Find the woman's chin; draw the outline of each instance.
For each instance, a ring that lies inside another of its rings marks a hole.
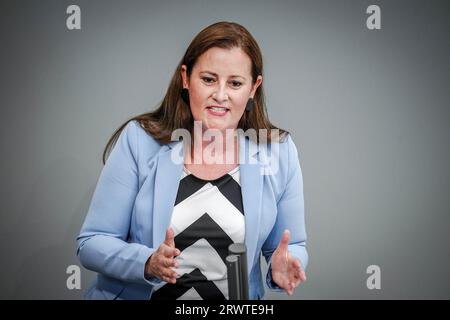
[[[218,130],[222,131],[228,128],[230,128],[230,126],[228,123],[216,121],[208,121],[204,126],[205,129],[212,130]]]

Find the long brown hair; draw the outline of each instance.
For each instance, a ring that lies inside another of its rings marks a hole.
[[[261,51],[256,41],[246,28],[237,23],[229,22],[217,22],[203,29],[192,41],[174,72],[165,96],[159,107],[154,111],[136,116],[128,120],[117,129],[109,140],[103,152],[103,163],[105,164],[107,156],[112,149],[124,127],[131,121],[136,120],[145,131],[162,144],[170,143],[172,132],[176,129],[183,128],[192,132],[194,121],[189,105],[181,97],[182,84],[181,67],[184,63],[187,68],[187,76],[189,77],[198,58],[210,48],[217,47],[225,49],[240,48],[249,56],[252,62],[252,80],[254,85],[258,76],[263,74],[263,63]],[[249,112],[245,111],[238,124],[238,128],[245,130],[252,128],[259,132],[259,129],[266,129],[267,135],[266,142],[271,143],[270,129],[278,129],[280,138],[285,137],[288,132],[271,124],[268,118],[262,83],[255,92],[253,109]]]

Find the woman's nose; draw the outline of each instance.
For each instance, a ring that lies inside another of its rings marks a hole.
[[[225,84],[221,84],[216,87],[214,92],[213,94],[213,98],[219,103],[223,102],[228,100],[228,96],[227,89]]]

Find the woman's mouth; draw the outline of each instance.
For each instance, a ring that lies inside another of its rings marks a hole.
[[[224,116],[229,110],[228,108],[219,106],[208,106],[207,109],[208,113],[215,116]]]

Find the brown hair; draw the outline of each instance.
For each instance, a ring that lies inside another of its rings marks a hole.
[[[136,120],[144,130],[159,142],[165,144],[171,142],[171,134],[175,129],[184,128],[192,132],[194,121],[190,108],[181,97],[182,84],[181,67],[184,63],[187,68],[187,76],[189,77],[198,58],[210,48],[215,47],[230,49],[237,47],[242,49],[250,58],[252,62],[252,80],[254,85],[258,76],[263,74],[263,64],[261,51],[255,39],[244,27],[239,24],[231,22],[217,22],[203,29],[192,41],[174,72],[165,96],[159,107],[154,111],[136,116],[128,120],[117,129],[109,140],[103,152],[103,163],[105,164],[107,156],[112,149],[124,127],[131,121]],[[280,138],[285,137],[288,132],[271,124],[268,118],[265,102],[262,83],[255,92],[253,109],[249,112],[245,111],[238,124],[238,128],[245,130],[252,128],[259,132],[258,129],[267,129],[267,143],[271,142],[270,129],[278,129]]]

